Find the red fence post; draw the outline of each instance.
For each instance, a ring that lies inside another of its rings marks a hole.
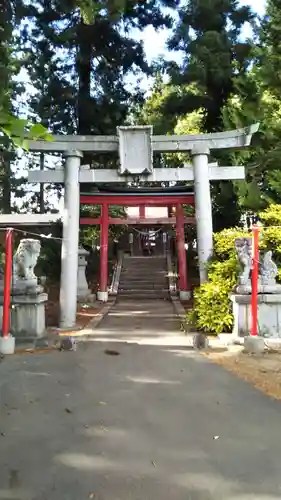
[[[184,292],[187,293],[190,289],[188,281],[187,270],[186,254],[185,245],[184,219],[184,210],[182,204],[178,204],[176,211],[176,230],[177,244],[178,256],[179,278],[179,288],[180,292]]]
[[[99,291],[98,296],[101,301],[106,302],[108,298],[107,296],[108,292],[108,232],[109,228],[108,213],[108,207],[107,203],[104,203],[101,208],[102,208],[101,216],[100,237],[100,278]]]
[[[13,230],[9,228],[6,232],[5,245],[5,260],[4,283],[3,311],[2,328],[2,337],[6,339],[9,335],[10,325],[10,313],[11,291],[12,269],[12,238]]]
[[[251,328],[251,336],[258,336],[258,282],[259,260],[259,226],[254,225],[252,229],[253,233],[252,234],[252,252],[253,256],[252,261],[252,285],[251,308],[251,313],[252,317]]]

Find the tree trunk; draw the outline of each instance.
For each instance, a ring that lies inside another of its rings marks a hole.
[[[85,135],[89,135],[91,131],[91,124],[89,118],[89,104],[91,96],[90,95],[92,60],[92,49],[91,38],[88,34],[92,26],[84,25],[82,19],[77,31],[77,40],[78,44],[76,65],[79,82],[77,106],[78,130],[78,134]]]
[[[93,28],[89,25],[86,25],[81,18],[80,26],[78,26],[77,33],[77,53],[76,66],[79,82],[77,105],[78,134],[83,135],[91,135],[91,81],[92,59],[92,48],[91,37],[89,31]],[[92,155],[90,154],[84,153],[83,159],[83,163],[91,165],[92,159]],[[80,184],[80,192],[86,192],[91,190],[92,185],[84,184]]]

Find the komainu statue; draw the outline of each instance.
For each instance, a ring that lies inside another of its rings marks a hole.
[[[37,263],[38,258],[40,254],[41,248],[41,244],[40,240],[34,239],[21,239],[20,243],[14,256],[13,263],[13,270],[14,278],[18,279],[27,280],[37,280],[36,276],[34,273],[34,269]]]
[[[260,266],[260,275],[262,284],[265,285],[275,284],[276,282],[276,277],[278,273],[278,269],[276,264],[273,262],[272,257],[272,251],[267,251],[264,255],[263,259]]]
[[[252,263],[252,238],[241,238],[243,237],[235,239],[235,247],[237,254],[238,259],[243,269],[243,270],[239,277],[239,285],[248,285],[250,278],[250,274]]]

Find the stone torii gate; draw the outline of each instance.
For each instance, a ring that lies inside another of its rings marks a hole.
[[[38,141],[30,141],[30,151],[51,153],[60,152],[64,154],[65,160],[64,168],[51,171],[29,171],[28,181],[34,183],[64,183],[65,190],[63,224],[62,262],[60,300],[61,316],[61,327],[72,327],[76,320],[77,278],[79,231],[79,212],[80,208],[79,183],[125,183],[133,181],[158,183],[164,182],[194,181],[197,239],[200,279],[201,284],[207,280],[206,264],[213,251],[213,234],[210,180],[236,180],[245,178],[244,167],[239,166],[219,167],[217,163],[209,164],[208,159],[211,151],[222,149],[243,148],[250,145],[253,134],[258,131],[259,123],[242,129],[219,133],[176,136],[153,136],[151,126],[118,127],[116,136],[70,136],[66,135],[54,136],[52,142]],[[118,170],[100,169],[93,169],[80,164],[84,152],[99,154],[111,152],[119,152],[120,166]],[[192,164],[179,169],[171,168],[153,168],[153,152],[188,152],[192,158]]]

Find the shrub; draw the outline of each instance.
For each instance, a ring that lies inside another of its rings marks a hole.
[[[265,226],[276,226],[281,225],[281,205],[274,204],[270,204],[264,211],[259,214],[259,217]]]
[[[231,302],[229,296],[233,288],[236,283],[239,272],[239,265],[236,256],[234,245],[235,239],[246,234],[235,227],[233,230],[228,229],[214,235],[214,254],[213,258],[209,264],[208,270],[209,282],[195,289],[194,294],[194,307],[192,312],[187,314],[187,323],[195,325],[197,329],[217,334],[231,329],[233,322],[233,318],[231,310]]]
[[[214,234],[213,236],[214,240],[214,259],[224,260],[232,256],[236,256],[234,244],[235,240],[240,237],[245,237],[245,231],[238,228],[229,228],[231,229],[226,229]]]
[[[218,334],[231,328],[233,319],[232,320],[231,305],[229,298],[229,294],[233,286],[233,281],[224,279],[206,283],[195,290],[194,295],[194,300],[195,304],[194,309],[187,319],[188,323],[195,322],[197,327],[201,330]]]

